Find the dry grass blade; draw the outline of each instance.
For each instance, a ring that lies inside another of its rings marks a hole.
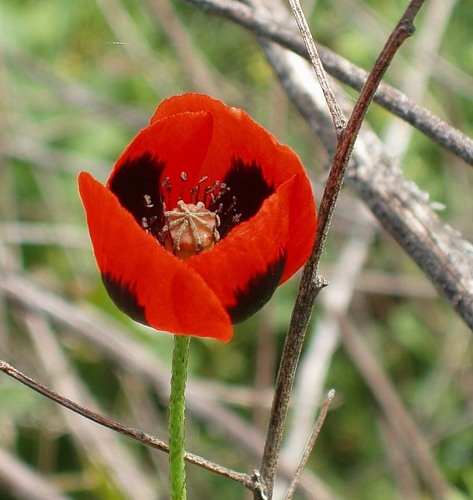
[[[337,137],[342,134],[347,124],[343,112],[339,106],[334,92],[327,77],[308,24],[299,1],[297,0],[288,0],[302,36],[310,58],[311,63],[323,92],[330,112],[332,116]]]

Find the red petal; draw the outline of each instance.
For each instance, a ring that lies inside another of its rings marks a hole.
[[[295,177],[294,184],[290,200],[288,202],[287,208],[289,220],[289,235],[287,261],[285,269],[281,279],[280,284],[286,281],[306,263],[313,249],[317,230],[317,221],[315,204],[309,179],[308,179],[304,171]]]
[[[260,169],[267,184],[276,190],[280,185],[295,176],[293,191],[293,196],[287,200],[286,210],[289,222],[286,263],[281,283],[285,282],[302,266],[309,256],[315,239],[316,227],[316,212],[310,182],[298,157],[289,147],[282,145],[270,134],[242,110],[227,106],[222,102],[200,94],[185,94],[166,99],[158,107],[150,123],[181,113],[205,111],[213,116],[214,123],[211,143],[201,170],[212,179],[222,179],[231,167],[234,159],[238,159],[247,164],[257,164]],[[224,243],[220,242],[217,247]]]
[[[170,181],[173,186],[171,202],[175,205],[181,190],[182,181],[180,173],[185,172],[188,178],[186,188],[183,193],[188,194],[191,187],[198,182],[201,169],[209,148],[213,130],[213,118],[211,114],[204,111],[187,112],[167,118],[156,120],[137,135],[118,160],[110,176],[108,183],[109,188],[117,175],[131,163],[140,163],[133,161],[145,156],[151,157],[154,161],[164,164],[164,169],[161,175],[161,180],[170,176]],[[139,169],[135,175],[139,176]],[[157,191],[160,186],[156,186]]]
[[[79,177],[79,189],[86,213],[89,230],[97,263],[106,283],[112,282],[124,298],[133,300],[131,304],[116,304],[130,313],[129,307],[135,307],[137,319],[142,318],[146,324],[160,330],[165,330],[173,333],[215,338],[221,341],[228,341],[232,335],[232,325],[227,313],[218,299],[197,273],[167,251],[140,227],[133,218],[121,205],[112,193],[88,174],[83,172]]]
[[[289,219],[286,208],[293,194],[296,182],[295,177],[284,184],[263,203],[258,215],[236,227],[210,251],[201,253],[186,262],[202,277],[217,296],[235,322],[241,321],[262,307],[271,296],[279,283],[287,256],[287,246],[290,239],[289,232]]]

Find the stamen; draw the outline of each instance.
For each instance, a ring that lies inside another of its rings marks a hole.
[[[212,192],[216,190],[220,184],[221,183],[217,180],[216,180],[213,185],[209,186],[210,187],[205,188],[205,193],[207,194]]]
[[[152,204],[152,199],[150,195],[146,194],[142,197],[144,198],[145,206],[147,208],[153,208],[154,206],[153,202]]]
[[[167,176],[162,182],[161,184],[164,192],[163,195],[163,202],[166,203],[171,204],[171,193],[172,187],[169,176],[168,178]]]
[[[191,187],[192,202],[196,204],[199,200],[200,189],[202,185],[208,178],[208,176],[204,176],[198,181],[197,185],[192,188]]]
[[[191,202],[195,204],[196,204],[198,200],[198,196],[199,188],[198,186],[193,186],[190,190],[191,198]]]
[[[168,177],[166,177],[162,182],[162,186],[168,193],[171,190],[172,186],[170,182],[170,178]]]
[[[229,195],[230,187],[227,183],[216,180],[207,185],[208,176],[202,176],[198,182],[188,188],[189,180],[186,171],[181,171],[179,177],[181,185],[179,197],[172,196],[172,185],[170,177],[164,178],[161,182],[161,191],[157,199],[162,208],[158,216],[143,217],[141,224],[144,230],[151,234],[164,246],[175,255],[182,259],[186,259],[201,252],[211,248],[218,242],[221,236],[227,234],[242,218],[242,213],[237,213],[237,197]],[[151,209],[155,207],[156,201],[151,195],[145,194],[143,198],[145,207]],[[167,207],[176,207],[171,210]]]
[[[227,206],[224,212],[220,211],[225,215],[228,215],[232,210],[235,211],[236,209],[237,199],[234,195],[229,206]],[[221,203],[219,205],[223,210],[223,204]]]
[[[207,206],[208,204],[208,197],[210,194],[210,198],[213,203],[215,200],[213,194],[213,192],[217,189],[220,184],[221,183],[217,180],[211,185],[205,188],[204,193],[204,202]]]
[[[187,180],[187,176],[186,172],[182,171],[180,174],[180,177],[182,182],[181,191],[179,195],[179,200],[182,200],[183,198],[185,188]]]

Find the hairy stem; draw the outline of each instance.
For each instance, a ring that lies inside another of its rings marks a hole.
[[[189,352],[190,336],[175,335],[172,363],[171,392],[170,396],[168,429],[169,427],[169,472],[171,500],[186,500],[186,488],[185,465],[184,457],[185,453],[184,443],[185,437],[185,393]]]

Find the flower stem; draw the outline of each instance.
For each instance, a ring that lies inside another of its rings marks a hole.
[[[185,393],[189,352],[190,337],[182,335],[174,335],[174,346],[172,364],[171,391],[170,396],[168,430],[169,428],[169,472],[171,500],[186,500],[186,495],[184,451],[185,452],[184,442],[185,434]]]

